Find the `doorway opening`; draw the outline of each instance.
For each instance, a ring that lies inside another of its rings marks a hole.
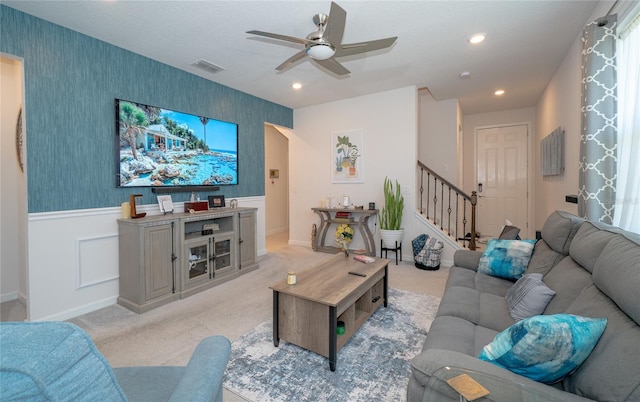
[[[265,124],[265,228],[267,252],[271,252],[288,245],[289,237],[289,145],[288,130],[273,125]]]
[[[0,283],[0,316],[2,321],[23,321],[28,319],[27,228],[28,224],[27,213],[26,150],[26,134],[24,100],[24,76],[23,61],[10,55],[0,54],[0,94],[2,121],[0,154],[0,184],[1,188],[0,195],[0,275],[2,279]]]

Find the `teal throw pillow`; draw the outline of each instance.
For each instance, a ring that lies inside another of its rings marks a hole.
[[[592,351],[605,329],[607,322],[606,318],[589,318],[565,314],[534,316],[518,322],[497,335],[492,342],[484,347],[479,356],[480,360],[487,361],[518,374],[539,382],[550,384],[557,382],[577,369]]]
[[[478,272],[484,274],[506,279],[517,280],[524,274],[530,260],[536,240],[510,240],[490,239],[479,261]]]

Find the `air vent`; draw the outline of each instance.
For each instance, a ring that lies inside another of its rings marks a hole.
[[[202,59],[200,59],[191,65],[197,67],[210,73],[215,73],[226,70],[224,68],[214,64],[206,60]]]

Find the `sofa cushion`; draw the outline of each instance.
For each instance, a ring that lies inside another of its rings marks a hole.
[[[550,248],[544,240],[536,242],[529,264],[525,273],[540,273],[545,275],[567,255],[559,253]]]
[[[475,325],[479,325],[497,331],[501,331],[511,325],[515,322],[509,314],[504,297],[482,292],[465,287],[455,286],[447,289],[439,306],[437,316],[451,316],[463,319]]]
[[[544,224],[542,230],[542,239],[556,252],[566,255],[569,253],[569,248],[573,238],[584,221],[585,220],[565,211],[555,211],[549,215]]]
[[[450,316],[437,316],[433,321],[426,340],[422,350],[433,349],[441,349],[458,352],[471,356],[477,356],[483,348],[493,340],[499,331],[495,331],[472,323],[461,318]]]
[[[536,240],[508,240],[490,239],[487,244],[486,248],[481,257],[478,268],[478,272],[484,274],[502,278],[515,280],[520,278],[527,268]]]
[[[478,273],[469,269],[452,266],[449,271],[449,275],[444,289],[454,286],[461,286],[477,290],[484,293],[489,293],[500,296],[504,296],[509,288],[513,285],[514,281],[495,277]]]
[[[570,256],[567,256],[559,263],[545,276],[543,280],[548,287],[557,293],[551,300],[545,309],[544,314],[553,314],[564,313],[567,307],[571,304],[584,288],[592,284],[592,277],[590,273],[574,261]]]
[[[619,235],[609,231],[600,229],[591,222],[585,222],[581,227],[572,242],[570,249],[570,254],[573,259],[587,270],[592,273],[596,261],[599,257],[606,245],[614,238]]]
[[[549,302],[556,292],[548,288],[542,280],[543,275],[539,273],[533,273],[522,276],[507,292],[505,296],[507,307],[512,318],[517,321],[536,315],[542,314]]]
[[[640,401],[640,372],[638,364],[640,360],[640,327],[627,315],[619,309],[617,305],[593,284],[583,290],[573,303],[567,309],[567,313],[584,316],[607,318],[607,326],[596,346],[589,356],[577,370],[562,381],[562,386],[566,391],[585,396],[591,399],[603,401]]]
[[[576,369],[589,355],[595,346],[606,327],[607,318],[591,318],[565,314],[545,316],[534,316],[518,322],[497,335],[492,343],[483,348],[479,358],[534,380],[550,384],[558,381]]]
[[[76,400],[127,401],[108,363],[97,349],[88,335],[77,326],[64,322],[38,322],[34,323],[18,322],[0,323],[0,396],[0,400]]]
[[[616,235],[606,246],[596,261],[593,274],[593,280],[597,287],[616,303],[627,315],[634,319],[636,323],[640,323],[640,244],[622,235]]]

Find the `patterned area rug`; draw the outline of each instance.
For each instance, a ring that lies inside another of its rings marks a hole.
[[[273,346],[271,319],[233,342],[231,356],[224,379],[224,387],[251,401],[404,401],[410,372],[410,360],[419,353],[424,342],[440,301],[438,297],[421,295],[389,288],[389,306],[385,308],[381,306],[365,323],[338,353],[336,372],[330,372],[327,358],[281,340],[278,348]]]

